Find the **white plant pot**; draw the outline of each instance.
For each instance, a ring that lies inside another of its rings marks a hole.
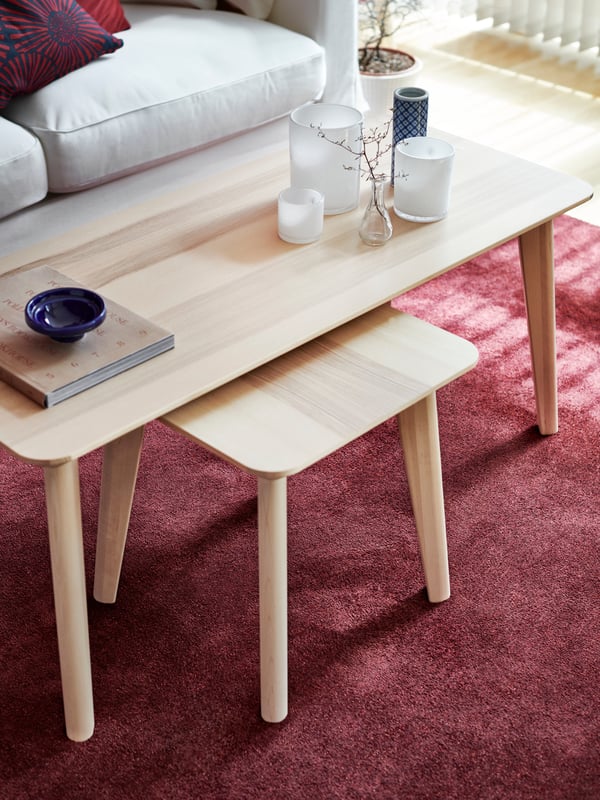
[[[400,72],[385,74],[376,74],[360,73],[360,79],[366,116],[375,119],[386,119],[391,116],[393,108],[393,98],[395,89],[404,86],[414,86],[417,75],[421,72],[423,65],[421,60],[413,56],[415,63],[410,67]]]

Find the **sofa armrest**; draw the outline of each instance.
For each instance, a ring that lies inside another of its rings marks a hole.
[[[310,37],[325,49],[327,74],[326,85],[322,101],[356,106],[358,99],[358,4],[355,0],[275,0],[269,21]]]

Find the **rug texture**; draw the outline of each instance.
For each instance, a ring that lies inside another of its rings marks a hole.
[[[289,621],[290,715],[281,725],[267,725],[259,717],[256,501],[254,480],[202,451],[156,422],[147,429],[119,596],[114,607],[88,602],[96,713],[96,735],[84,744],[71,743],[64,735],[41,470],[0,454],[0,669],[0,797],[4,800],[184,800],[213,798],[471,800],[582,800],[600,797],[599,607],[600,287],[600,229],[564,216],[556,222],[560,433],[541,438],[536,427],[517,243],[508,243],[396,301],[396,305],[472,340],[480,350],[479,366],[438,394],[452,589],[451,600],[435,606],[427,603],[395,421],[389,421],[289,482]],[[86,565],[91,588],[101,453],[93,453],[81,462]]]

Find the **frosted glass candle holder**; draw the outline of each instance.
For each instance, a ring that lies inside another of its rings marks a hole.
[[[427,136],[419,136],[404,140],[395,145],[394,170],[394,211],[397,216],[415,222],[432,222],[445,218],[448,212],[454,156],[454,148],[447,142]]]
[[[285,241],[296,244],[304,244],[318,240],[323,230],[324,199],[323,194],[316,190],[296,187],[290,187],[280,192],[278,199],[278,236]]]
[[[359,159],[332,142],[343,140],[355,150],[360,151],[363,117],[362,113],[353,107],[335,104],[315,103],[302,106],[291,112],[289,130],[290,167],[291,186],[316,189],[324,195],[324,213],[329,215],[342,213],[356,208],[359,202],[360,186]],[[326,138],[318,135],[320,127]]]

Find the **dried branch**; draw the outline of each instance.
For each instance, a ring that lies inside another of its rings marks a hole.
[[[340,147],[353,156],[357,166],[344,165],[344,169],[351,170],[358,170],[362,176],[369,180],[385,180],[389,174],[378,170],[382,157],[391,151],[392,145],[388,138],[392,119],[390,118],[383,126],[371,128],[359,135],[354,142],[350,143],[346,139],[336,140],[330,139],[323,130],[321,125],[312,125],[318,136],[335,145]]]

